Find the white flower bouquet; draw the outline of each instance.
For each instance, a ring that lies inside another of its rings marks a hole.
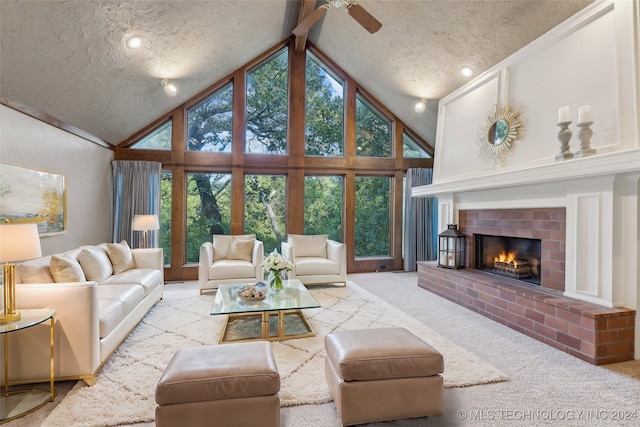
[[[265,270],[269,272],[269,276],[268,283],[271,288],[278,290],[283,288],[282,275],[282,271],[292,271],[294,267],[293,264],[276,250],[274,250],[263,261],[262,265]]]

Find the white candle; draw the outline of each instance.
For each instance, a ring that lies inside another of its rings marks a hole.
[[[561,123],[570,121],[570,111],[569,106],[564,106],[559,108],[558,113],[558,123]]]
[[[590,116],[591,108],[590,106],[583,106],[579,108],[578,115],[578,123],[583,123],[590,122],[591,120]]]

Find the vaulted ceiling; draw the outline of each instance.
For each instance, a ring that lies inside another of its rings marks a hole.
[[[107,1],[65,0],[30,1],[4,0],[0,4],[0,98],[4,104],[55,120],[110,144],[118,143],[291,35],[298,22],[301,2],[292,0]],[[358,3],[382,24],[382,29],[371,35],[342,9],[330,9],[309,32],[308,39],[418,134],[433,144],[438,100],[470,80],[458,73],[461,66],[468,65],[478,74],[486,70],[588,5],[592,0],[413,0],[362,0]],[[178,88],[177,97],[166,97],[160,85],[160,79],[169,78]],[[140,48],[131,51],[124,42],[135,33],[145,40]],[[412,107],[422,97],[432,100],[423,114],[416,113]],[[326,2],[318,0],[316,7]]]

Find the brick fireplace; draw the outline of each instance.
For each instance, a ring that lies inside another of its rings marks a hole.
[[[419,263],[418,282],[420,286],[543,342],[595,364],[601,364],[640,358],[640,325],[634,310],[640,306],[640,278],[638,238],[640,234],[640,172],[639,168],[640,150],[603,153],[563,162],[540,162],[509,169],[505,168],[434,179],[434,184],[412,188],[412,197],[436,197],[438,201],[438,231],[446,230],[448,224],[458,224],[460,230],[467,235],[467,268],[456,270],[437,267],[434,263]],[[540,265],[541,271],[540,286],[474,269],[475,238],[478,234],[541,239]]]
[[[622,308],[610,308],[564,296],[565,284],[565,270],[566,208],[534,208],[530,209],[476,209],[459,211],[459,229],[466,234],[467,266],[474,266],[476,235],[506,236],[541,240],[540,273],[540,286],[488,273],[475,269],[452,270],[440,268],[433,263],[419,263],[418,285],[423,288],[547,344],[594,364],[604,364],[632,360],[634,355],[634,337],[635,311]]]

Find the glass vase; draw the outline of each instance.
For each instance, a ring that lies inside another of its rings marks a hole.
[[[268,282],[270,290],[277,292],[281,291],[284,288],[283,283],[286,278],[285,274],[285,270],[271,270],[269,273]]]

